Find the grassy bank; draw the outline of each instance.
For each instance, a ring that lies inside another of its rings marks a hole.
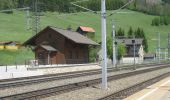
[[[114,20],[115,25],[117,30],[119,27],[123,28],[126,33],[131,25],[135,30],[138,27],[143,28],[146,34],[149,44],[149,50],[150,52],[154,52],[157,45],[156,39],[157,37],[157,32],[161,33],[161,47],[165,47],[167,44],[167,33],[170,33],[170,25],[168,26],[162,26],[154,27],[156,26],[151,26],[151,22],[152,20],[155,16],[143,14],[143,13],[132,11],[126,10],[122,10],[122,11],[107,18],[107,35],[110,36],[111,32],[112,24],[111,20]],[[96,30],[96,34],[95,41],[100,42],[101,35],[100,26],[101,28],[100,22],[101,20],[100,15],[87,12],[83,12],[71,14],[59,14],[55,12],[46,12],[41,18],[41,29],[49,25],[51,26],[55,26],[61,28],[65,28],[65,29],[69,26],[71,26],[74,31],[77,27],[81,25],[82,26],[88,26],[92,27]],[[19,41],[23,43],[25,41],[32,36],[32,31],[30,30],[26,30],[26,16],[25,12],[17,11],[12,14],[8,14],[0,13],[0,23],[1,21],[0,28],[0,41],[5,41],[10,40]],[[32,51],[26,49],[22,49],[18,51],[0,51],[0,64],[5,63],[13,63],[17,61],[17,62],[28,58],[29,59],[34,57]],[[109,14],[111,11],[106,12]]]

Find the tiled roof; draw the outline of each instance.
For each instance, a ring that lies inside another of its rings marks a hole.
[[[82,31],[86,32],[90,32],[94,33],[96,31],[94,29],[90,27],[81,26],[79,27]]]

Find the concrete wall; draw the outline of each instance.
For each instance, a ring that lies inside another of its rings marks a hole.
[[[125,57],[121,59],[120,63],[127,64],[133,64],[134,62],[134,57]],[[135,63],[138,64],[142,63],[143,61],[144,60],[138,57],[135,57]]]

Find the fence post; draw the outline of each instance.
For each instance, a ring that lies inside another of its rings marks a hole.
[[[50,60],[51,62],[51,67],[52,65],[52,59]]]
[[[26,59],[25,61],[25,68],[26,66]]]
[[[15,61],[16,68],[17,70],[17,63]]]
[[[6,73],[7,71],[7,64],[6,66]]]
[[[38,65],[37,65],[39,68],[39,59],[37,59]]]

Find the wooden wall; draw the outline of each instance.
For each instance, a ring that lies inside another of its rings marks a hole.
[[[57,52],[51,52],[50,55],[50,60],[52,63],[53,64],[63,64],[68,63],[66,64],[77,63],[87,63],[89,61],[88,50],[88,45],[81,44],[77,44],[70,40],[66,38],[60,34],[52,30],[51,30],[42,31],[45,33],[39,35],[36,40],[36,45],[41,45],[44,41],[49,42],[49,44],[47,44],[55,48],[56,50],[57,48]],[[43,58],[48,59],[48,51],[44,50],[41,48],[37,48],[35,51],[35,56],[37,60],[38,58],[38,54],[41,52],[43,52],[45,57]]]

